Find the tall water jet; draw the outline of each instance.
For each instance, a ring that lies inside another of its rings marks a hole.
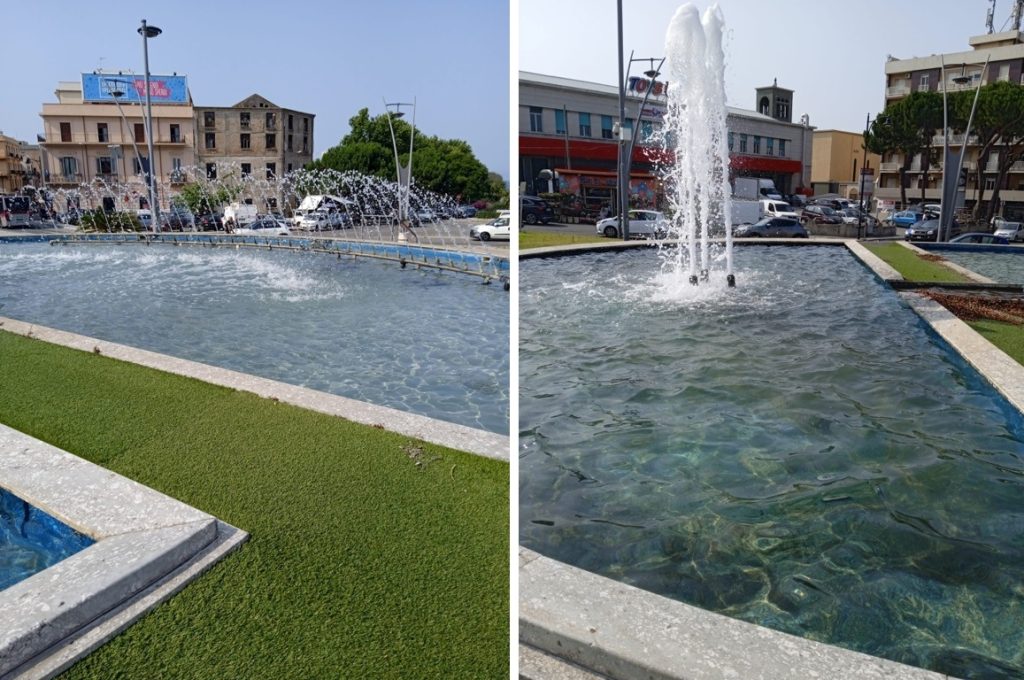
[[[686,273],[691,284],[711,280],[713,231],[720,225],[725,233],[725,278],[728,286],[733,286],[731,214],[724,78],[723,17],[717,5],[708,8],[701,17],[696,7],[687,4],[680,7],[671,20],[666,36],[666,61],[670,80],[668,110],[665,120],[665,144],[674,154],[675,162],[664,174],[673,215],[670,233],[681,242],[675,251],[674,268],[677,277]]]

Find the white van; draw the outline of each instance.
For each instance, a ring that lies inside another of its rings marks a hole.
[[[229,219],[234,227],[240,227],[256,220],[258,216],[256,205],[247,204],[232,203],[224,209],[224,214],[223,219],[225,224],[229,223]]]
[[[787,203],[783,201],[768,199],[760,200],[760,214],[761,218],[768,217],[781,217],[799,220],[799,213],[791,206]]]

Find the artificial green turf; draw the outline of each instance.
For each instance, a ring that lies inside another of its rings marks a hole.
[[[919,255],[897,243],[889,243],[867,245],[868,249],[895,269],[908,281],[929,283],[931,282],[944,283],[967,282],[971,280],[937,262],[922,259]]]
[[[497,678],[509,675],[509,465],[219,387],[0,331],[0,422],[128,476],[251,533],[248,543],[130,629],[70,669],[67,678]]]
[[[596,234],[585,234],[542,232],[534,232],[524,229],[519,232],[519,241],[518,246],[520,250],[532,248],[582,243],[603,242],[610,242],[615,241]]]
[[[1017,325],[991,320],[978,320],[967,322],[970,326],[1020,364],[1024,365],[1024,327]]]

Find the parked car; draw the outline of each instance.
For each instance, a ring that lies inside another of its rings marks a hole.
[[[809,238],[808,233],[798,220],[790,218],[776,217],[767,217],[751,225],[742,225],[735,228],[734,235],[738,237],[761,237],[784,238]]]
[[[1012,222],[1006,221],[1001,218],[997,218],[993,220],[993,225],[995,229],[994,235],[1007,239],[1009,241],[1020,241],[1024,240],[1024,223],[1020,222]]]
[[[803,224],[841,224],[842,220],[836,211],[830,207],[824,205],[812,204],[805,207],[801,213],[799,221]]]
[[[663,213],[649,210],[630,210],[629,215],[629,237],[663,238],[668,234],[668,223]],[[596,227],[596,232],[610,238],[618,238],[621,234],[618,216],[598,220]]]
[[[478,211],[474,206],[470,205],[463,205],[456,208],[456,216],[463,218],[470,218],[475,217]]]
[[[289,236],[291,232],[289,226],[285,221],[275,219],[268,217],[261,217],[233,231],[234,234],[243,235],[253,235],[268,236],[272,235]]]
[[[549,207],[547,203],[538,197],[530,196],[520,196],[521,206],[521,221],[531,225],[539,223],[546,224],[554,220],[555,216],[553,210]]]
[[[969,232],[953,238],[948,243],[982,244],[995,245],[1009,245],[1010,241],[1005,237],[994,234],[990,234],[986,232]]]
[[[173,231],[194,231],[196,228],[196,221],[194,216],[188,208],[183,206],[173,206],[166,212],[161,215],[163,224],[167,228]]]
[[[223,218],[221,215],[214,213],[207,213],[196,216],[196,222],[197,228],[201,231],[213,231],[224,230],[224,223]]]
[[[413,214],[414,221],[418,224],[435,222],[440,221],[440,217],[434,210],[427,208],[421,208],[414,211]]]
[[[925,219],[925,213],[915,210],[905,210],[894,213],[890,218],[890,221],[893,226],[900,227],[909,227]]]
[[[500,217],[484,224],[475,226],[469,232],[470,238],[478,239],[482,241],[499,240],[510,240],[510,219],[507,217]]]
[[[905,240],[910,241],[937,241],[940,224],[940,220],[936,218],[924,219],[908,228],[905,234]],[[954,221],[950,228],[950,235],[954,236],[960,233],[959,225]]]
[[[313,210],[303,214],[300,218],[297,227],[304,230],[321,231],[331,229],[343,228],[345,224],[341,213],[334,211]]]

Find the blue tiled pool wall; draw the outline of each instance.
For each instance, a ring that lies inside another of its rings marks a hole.
[[[47,513],[28,503],[6,489],[0,488],[0,590],[5,589],[34,574],[53,565],[93,544],[94,540],[64,524]]]

